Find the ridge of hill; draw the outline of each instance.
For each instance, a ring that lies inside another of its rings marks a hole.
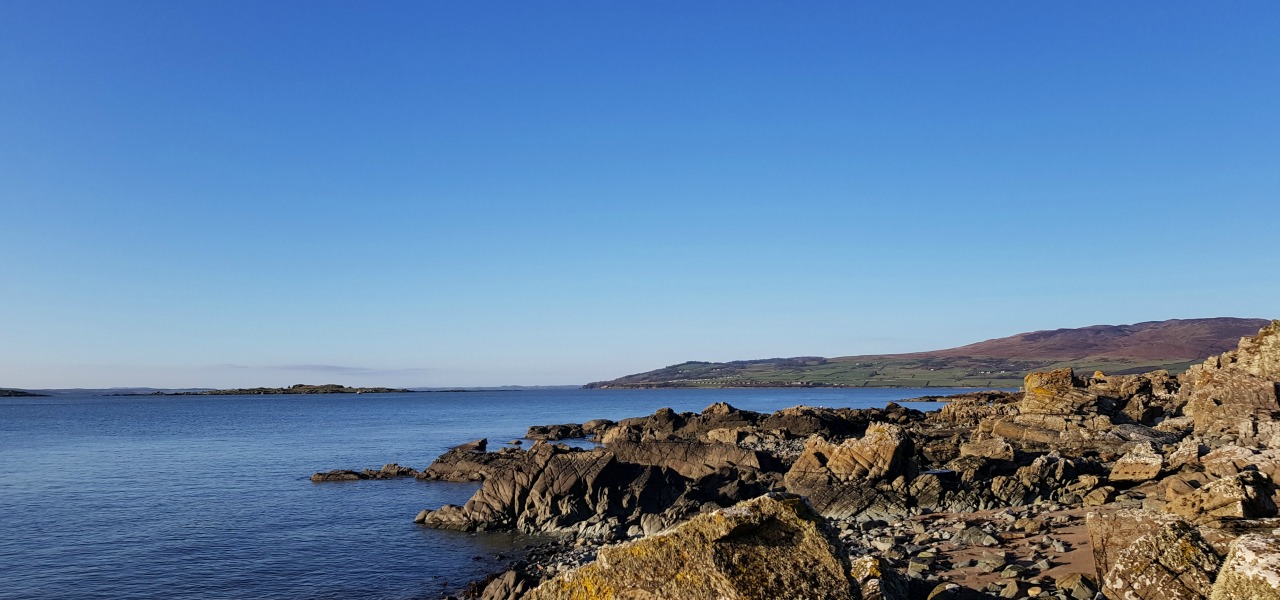
[[[776,358],[722,362],[692,361],[584,386],[588,388],[719,387],[974,387],[1017,388],[1027,372],[1072,366],[1082,371],[1097,370],[1113,374],[1135,373],[1161,369],[1179,372],[1204,356],[1217,354],[1234,347],[1241,337],[1252,335],[1270,322],[1265,319],[1221,317],[1154,321],[1125,325],[1102,325],[1022,333],[949,349],[901,354],[848,356],[835,358],[813,357]]]

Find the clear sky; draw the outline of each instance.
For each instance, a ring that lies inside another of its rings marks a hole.
[[[681,362],[803,355],[833,356],[936,349],[1032,330],[1206,316],[1280,317],[1280,3],[1272,2],[511,2],[68,2],[0,1],[0,387],[224,386],[323,383],[414,386],[583,383]]]

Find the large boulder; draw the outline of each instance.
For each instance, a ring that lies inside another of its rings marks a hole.
[[[1223,519],[1252,519],[1270,517],[1276,514],[1277,508],[1271,497],[1274,491],[1270,478],[1255,470],[1247,470],[1234,475],[1214,480],[1200,487],[1194,487],[1182,493],[1174,486],[1169,486],[1167,510],[1191,521],[1199,523]]]
[[[787,491],[805,495],[820,513],[829,517],[846,517],[858,514],[880,499],[880,494],[871,484],[911,476],[914,447],[911,439],[899,426],[878,423],[870,425],[862,438],[852,439],[836,444],[815,436],[806,442],[804,450],[784,476],[784,481]]]
[[[1114,600],[1199,600],[1208,596],[1222,559],[1195,527],[1172,515],[1135,510],[1122,510],[1113,512],[1093,512],[1086,517],[1097,571],[1104,595]]]
[[[612,599],[759,600],[809,599],[856,600],[859,592],[849,578],[849,566],[840,545],[826,525],[799,497],[788,495],[769,495],[695,518],[666,533],[619,545],[601,549],[595,561],[544,583],[524,597],[529,600]]]
[[[1280,600],[1280,529],[1268,535],[1248,534],[1240,537],[1232,544],[1229,554],[1218,575],[1210,596],[1211,600]]]
[[[1164,466],[1164,457],[1149,443],[1141,442],[1133,445],[1130,450],[1114,463],[1108,478],[1116,482],[1144,482],[1157,478]]]

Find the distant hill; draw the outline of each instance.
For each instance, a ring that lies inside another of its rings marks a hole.
[[[718,363],[693,361],[585,386],[592,388],[718,387],[1019,387],[1026,372],[1068,366],[1084,371],[1098,370],[1114,374],[1166,369],[1176,372],[1208,356],[1234,348],[1241,337],[1252,335],[1270,322],[1264,319],[1212,318],[1145,322],[1129,325],[1099,325],[1081,328],[1030,332],[949,349],[905,354],[851,356],[835,358],[811,357],[775,358]]]

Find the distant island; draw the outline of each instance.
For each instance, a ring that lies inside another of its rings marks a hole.
[[[0,389],[0,397],[40,397],[46,395],[42,394],[34,393],[22,390],[10,389]]]
[[[1126,325],[1105,325],[1024,333],[950,349],[906,354],[852,356],[836,358],[812,357],[775,358],[724,362],[685,362],[660,369],[584,385],[589,389],[635,388],[822,387],[959,387],[1018,388],[1027,373],[1071,366],[1086,372],[1099,371],[1114,375],[1131,374],[1163,369],[1179,373],[1202,357],[1234,348],[1240,338],[1254,334],[1269,323],[1268,319],[1216,318],[1155,321]]]
[[[337,384],[310,385],[305,384],[296,384],[286,388],[269,388],[263,387],[171,392],[159,391],[148,393],[136,393],[116,394],[123,396],[136,396],[140,395],[155,396],[185,396],[208,395],[268,395],[291,394],[364,394],[387,393],[411,393],[415,390],[406,389],[379,387],[350,387]]]

